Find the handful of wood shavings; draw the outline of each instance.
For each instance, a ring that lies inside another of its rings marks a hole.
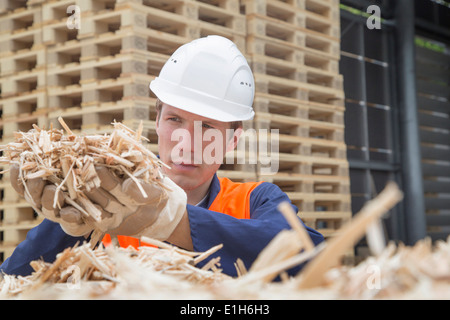
[[[66,201],[77,208],[84,214],[100,222],[101,212],[91,202],[84,192],[100,186],[100,180],[95,170],[95,166],[105,166],[115,175],[121,179],[130,178],[135,181],[144,197],[148,196],[142,187],[140,181],[157,184],[167,191],[167,188],[161,183],[162,175],[159,167],[166,165],[161,161],[149,150],[141,142],[147,139],[142,136],[142,122],[136,132],[121,123],[114,122],[112,134],[75,135],[61,118],[58,118],[65,131],[53,128],[45,130],[33,124],[33,129],[27,132],[16,132],[14,141],[0,147],[4,154],[0,159],[0,163],[19,164],[19,177],[24,185],[25,191],[29,195],[25,182],[31,179],[42,178],[57,186],[54,203],[56,207],[58,194],[62,192]],[[33,208],[40,214],[39,208],[34,204]]]

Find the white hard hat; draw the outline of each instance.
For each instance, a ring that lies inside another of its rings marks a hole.
[[[150,83],[150,88],[161,101],[174,107],[208,118],[225,122],[251,120],[255,114],[252,107],[255,90],[255,86],[252,72],[245,58],[233,42],[221,36],[208,36],[193,41],[179,47],[164,65],[158,77]]]

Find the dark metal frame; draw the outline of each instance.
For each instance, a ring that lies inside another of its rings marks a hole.
[[[450,115],[450,95],[448,89],[450,85],[450,56],[441,52],[436,47],[450,49],[450,5],[448,1],[444,3],[428,0],[415,0],[416,15],[415,24],[415,34],[426,42],[416,46],[416,61],[417,71],[416,75],[418,98],[419,119],[422,126],[420,130],[422,154],[423,159],[422,168],[424,176],[423,181],[425,196],[425,204],[427,228],[427,235],[433,240],[446,240],[450,233],[450,166],[449,135],[438,130],[450,130],[450,120],[438,115]],[[438,97],[443,99],[437,105],[432,101]],[[438,129],[432,133],[429,128]],[[439,42],[437,47],[433,42]],[[439,70],[435,69],[439,64]]]
[[[341,3],[358,9],[364,12],[369,5],[375,4],[381,7],[382,21],[382,28],[386,31],[385,35],[388,46],[387,62],[390,70],[389,79],[390,110],[389,114],[391,125],[390,145],[392,149],[392,157],[387,161],[374,161],[370,159],[367,149],[363,159],[356,159],[349,155],[348,159],[351,171],[363,170],[365,175],[364,188],[365,200],[371,200],[379,190],[375,190],[372,173],[383,172],[392,180],[397,181],[404,193],[404,201],[393,209],[386,223],[389,239],[400,241],[410,245],[426,236],[426,222],[421,163],[421,155],[419,129],[416,96],[415,69],[415,17],[414,4],[409,0],[386,1],[382,0],[342,0]],[[364,28],[367,18],[361,15],[356,15],[341,9],[341,17]],[[367,95],[363,91],[363,100],[361,104],[364,113],[364,145],[369,146],[368,137],[369,131],[367,113]],[[366,73],[363,63],[361,71],[363,75],[359,80],[349,79],[344,77],[344,81],[363,81],[363,90],[365,90]],[[360,46],[364,46],[364,39],[356,39]],[[354,213],[360,208],[353,206]],[[346,32],[344,27],[341,32]]]
[[[398,81],[398,98],[400,113],[400,124],[402,136],[401,150],[402,154],[402,174],[404,181],[404,201],[407,218],[405,221],[406,229],[406,244],[412,244],[426,236],[426,223],[421,154],[418,112],[416,92],[415,69],[415,9],[410,0],[397,0],[395,9],[396,29],[395,27],[396,39],[396,52],[398,72],[399,76]]]

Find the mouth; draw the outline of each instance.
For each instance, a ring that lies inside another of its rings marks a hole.
[[[178,171],[192,171],[199,167],[200,166],[190,163],[180,162],[182,163],[172,163],[172,169],[174,169]]]

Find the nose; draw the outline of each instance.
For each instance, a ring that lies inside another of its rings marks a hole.
[[[190,161],[191,156],[192,136],[189,130],[183,127],[184,128],[178,128],[172,132],[171,137],[171,141],[177,141],[176,145],[172,148],[171,155],[171,161],[176,164],[186,163]]]
[[[172,162],[176,164],[184,163],[185,164],[200,164],[202,161],[202,125],[201,121],[193,121],[195,122],[190,122],[181,128],[178,128],[172,132],[171,141],[178,141],[172,150]]]

